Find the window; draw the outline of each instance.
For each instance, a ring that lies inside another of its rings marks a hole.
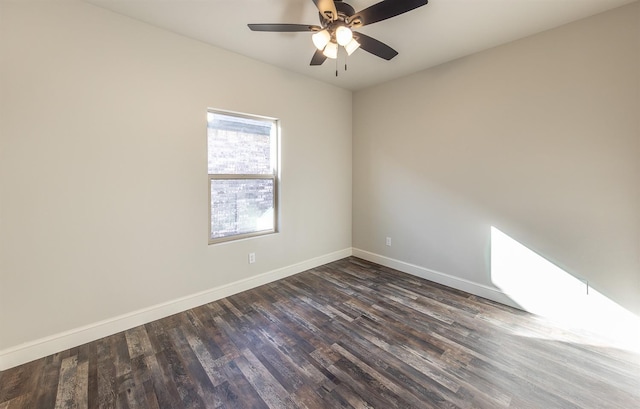
[[[278,121],[274,119],[220,111],[209,110],[207,115],[208,155],[208,169],[210,200],[210,227],[209,244],[277,232],[278,164]]]

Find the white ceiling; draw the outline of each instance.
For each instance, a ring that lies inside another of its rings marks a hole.
[[[315,49],[311,41],[311,33],[280,33],[252,32],[247,28],[247,23],[284,23],[319,24],[318,12],[312,0],[84,0],[90,3],[180,34],[292,71],[351,90],[357,90],[409,74],[467,55],[543,31],[638,0],[430,0],[427,5],[391,19],[363,27],[358,30],[387,44],[400,53],[389,62],[359,49],[348,60],[348,71],[344,71],[344,53],[339,60],[339,77],[335,76],[336,62],[328,59],[322,66],[308,66]],[[374,4],[378,0],[345,0],[358,11]]]

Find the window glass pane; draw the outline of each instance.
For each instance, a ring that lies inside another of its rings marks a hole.
[[[275,121],[267,119],[255,119],[209,112],[208,117],[208,174],[273,174],[275,167]]]
[[[211,184],[211,239],[226,237],[241,234],[269,230],[274,231],[274,179],[212,179]]]

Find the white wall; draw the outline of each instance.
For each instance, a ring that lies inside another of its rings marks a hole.
[[[496,227],[570,273],[588,279],[593,288],[639,315],[640,309],[640,4],[636,3],[356,93],[354,97],[353,240],[354,253],[406,267],[463,287],[482,290],[494,288],[490,264],[491,225]],[[385,236],[392,237],[392,247],[385,246]]]
[[[269,272],[348,253],[351,243],[351,93],[79,2],[4,2],[0,2],[0,136],[0,354],[85,326]],[[214,246],[207,245],[208,205],[206,143],[206,107],[251,113],[281,118],[282,133],[281,234]],[[333,117],[331,132],[317,125],[317,117]],[[257,264],[247,265],[247,253],[256,252]]]

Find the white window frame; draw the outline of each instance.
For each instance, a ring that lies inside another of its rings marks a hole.
[[[208,108],[207,113],[272,122],[274,131],[272,143],[276,146],[272,149],[276,157],[272,158],[273,164],[272,169],[274,173],[266,174],[236,174],[208,173],[208,212],[209,216],[208,223],[208,243],[213,244],[229,242],[254,237],[278,233],[279,193],[280,143],[280,124],[277,118],[235,112],[217,109]],[[236,234],[224,237],[212,238],[212,193],[211,184],[213,180],[272,180],[273,186],[273,228],[269,229],[245,233]],[[208,142],[207,144],[207,153],[208,151]]]

